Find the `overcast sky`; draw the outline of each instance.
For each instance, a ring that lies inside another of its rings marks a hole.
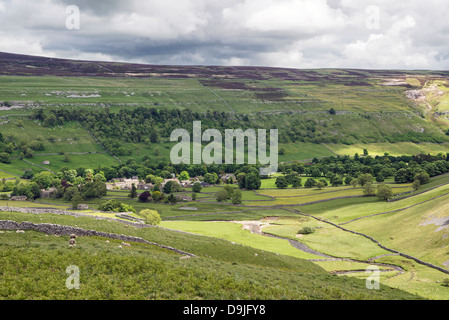
[[[74,59],[137,62],[157,64],[196,65],[247,65],[307,68],[347,67],[351,68],[426,69],[448,70],[449,66],[449,0],[420,0],[404,1],[382,0],[365,1],[361,0],[120,0],[103,1],[99,0],[0,0],[0,51]],[[79,21],[73,9],[71,5],[79,8]],[[73,28],[78,20],[80,29]]]

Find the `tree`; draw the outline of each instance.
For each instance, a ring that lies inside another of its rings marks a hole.
[[[336,113],[335,109],[334,108],[330,108],[329,112],[331,115],[335,115]]]
[[[421,184],[419,180],[418,179],[414,180],[414,181],[412,185],[413,190],[418,190],[421,186]]]
[[[364,184],[363,189],[363,195],[368,196],[372,196],[376,194],[376,191],[374,187],[371,182],[368,182]]]
[[[295,176],[293,179],[292,183],[292,187],[295,188],[300,188],[302,184],[302,180],[299,176]]]
[[[236,189],[233,192],[231,199],[232,203],[235,204],[241,204],[242,200],[242,194],[240,190]]]
[[[175,197],[173,194],[170,194],[167,199],[168,199],[168,202],[173,204],[177,203],[178,199],[177,201],[176,195]]]
[[[346,176],[344,180],[345,185],[351,185],[351,181],[353,180],[353,177],[349,176]]]
[[[104,173],[101,171],[97,173],[93,176],[93,181],[98,182],[98,181],[103,182],[107,181],[106,180]]]
[[[430,178],[429,174],[425,171],[421,171],[416,174],[415,173],[414,180],[417,181],[415,180],[419,181],[420,186],[421,185],[426,184],[428,183]]]
[[[311,171],[311,176],[314,177],[321,177],[322,175],[321,171],[317,168],[313,168]]]
[[[77,194],[75,194],[72,198],[72,209],[74,210],[78,209],[78,205],[82,202],[84,201],[84,200],[78,192]]]
[[[276,187],[280,189],[284,189],[288,187],[288,184],[286,179],[285,176],[279,176],[278,178],[277,176],[275,183]]]
[[[134,183],[133,182],[131,189],[130,194],[129,192],[129,196],[132,200],[133,199],[137,197],[137,189]]]
[[[321,190],[321,189],[325,187],[324,183],[322,181],[318,181],[316,184],[316,187]]]
[[[169,181],[164,185],[163,190],[163,192],[166,194],[171,194],[173,191],[174,185],[174,181]]]
[[[309,188],[311,188],[315,186],[316,184],[316,180],[312,178],[308,178],[305,183],[304,186],[304,187]]]
[[[250,190],[256,190],[260,189],[261,184],[261,180],[258,172],[251,172],[245,175],[245,189]]]
[[[139,201],[144,202],[148,202],[151,197],[151,193],[149,191],[145,191],[141,193],[138,197]]]
[[[139,212],[139,214],[145,221],[148,224],[153,225],[157,225],[161,222],[161,218],[158,212],[154,210],[146,209],[143,210]]]
[[[233,186],[229,185],[225,185],[224,187],[224,191],[225,189],[227,193],[227,197],[228,199],[232,198],[232,196],[234,192],[235,188]]]
[[[190,176],[189,178],[189,175],[187,171],[183,171],[179,174],[178,179],[181,180],[189,180]]]
[[[222,189],[223,190],[220,190],[215,193],[215,197],[218,202],[226,201],[228,196],[228,194],[226,190]]]
[[[192,186],[192,191],[195,193],[200,193],[202,188],[201,183],[199,182],[194,182]]]
[[[204,182],[211,184],[215,184],[216,183],[218,179],[218,175],[215,173],[206,173],[204,176]]]
[[[402,168],[401,168],[395,173],[394,177],[394,181],[397,183],[407,183],[408,181],[408,174],[406,169]]]
[[[106,183],[99,181],[96,182],[89,182],[81,186],[81,191],[80,189],[81,194],[84,199],[89,198],[100,198],[106,195],[107,193]]]
[[[51,186],[53,179],[57,178],[56,177],[54,174],[49,171],[41,171],[33,176],[32,181],[36,182],[42,189],[47,189]]]
[[[332,185],[333,186],[335,187],[343,184],[343,178],[341,176],[335,175],[330,181]]]
[[[360,174],[358,177],[358,184],[362,186],[363,187],[368,183],[372,183],[374,179],[374,178],[371,174],[367,173],[363,174]]]
[[[64,199],[68,201],[72,201],[72,200],[76,195],[80,195],[82,197],[77,187],[72,186],[68,186],[65,190],[63,196]]]
[[[246,173],[245,173],[242,172],[237,175],[237,180],[239,188],[241,189],[245,188],[245,185]]]
[[[161,192],[159,191],[153,191],[152,196],[153,200],[156,202],[160,200],[162,196]]]
[[[380,182],[378,183],[384,182],[384,176],[379,172],[376,176],[376,182]]]
[[[131,212],[135,213],[137,211],[132,206],[118,201],[114,199],[111,199],[101,204],[98,208],[98,209],[102,211],[115,212]]]
[[[75,179],[77,176],[77,171],[75,170],[64,170],[62,174],[62,179],[69,181],[69,182],[73,183]]]
[[[0,154],[0,162],[8,164],[12,163],[11,162],[10,154],[6,153],[7,152],[3,152],[1,153]]]
[[[388,200],[393,196],[393,192],[390,186],[384,184],[380,184],[377,189],[377,197],[383,200]]]
[[[150,142],[153,143],[157,143],[159,139],[159,137],[156,131],[154,130],[152,130],[150,134]]]

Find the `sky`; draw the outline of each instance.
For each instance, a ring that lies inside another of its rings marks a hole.
[[[449,0],[410,0],[406,1],[378,0],[369,1],[359,0],[166,0],[28,0],[0,0],[0,51],[14,53],[73,59],[132,62],[155,64],[188,65],[262,66],[306,69],[313,68],[412,69],[448,70],[449,66]]]

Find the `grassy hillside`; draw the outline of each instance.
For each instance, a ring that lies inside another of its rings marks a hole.
[[[23,234],[7,231],[0,234],[1,244],[2,271],[0,297],[11,299],[178,299],[415,299],[412,295],[383,286],[381,290],[367,292],[364,281],[350,278],[329,275],[322,269],[308,261],[234,244],[226,241],[153,228],[135,229],[116,222],[100,221],[89,218],[77,218],[62,216],[1,213],[0,218],[9,220],[60,223],[91,229],[134,235],[156,242],[186,250],[199,256],[181,261],[179,255],[151,246],[132,243],[130,247],[118,248],[119,241],[85,237],[77,238],[77,247],[67,247],[68,237],[55,237],[28,230]],[[65,270],[68,265],[79,266],[81,281],[80,290],[67,290],[64,284],[67,277]],[[36,276],[41,280],[35,282]]]

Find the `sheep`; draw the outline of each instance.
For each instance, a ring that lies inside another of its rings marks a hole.
[[[72,234],[70,235],[69,246],[76,246],[76,239],[75,241],[76,235],[74,234]]]

